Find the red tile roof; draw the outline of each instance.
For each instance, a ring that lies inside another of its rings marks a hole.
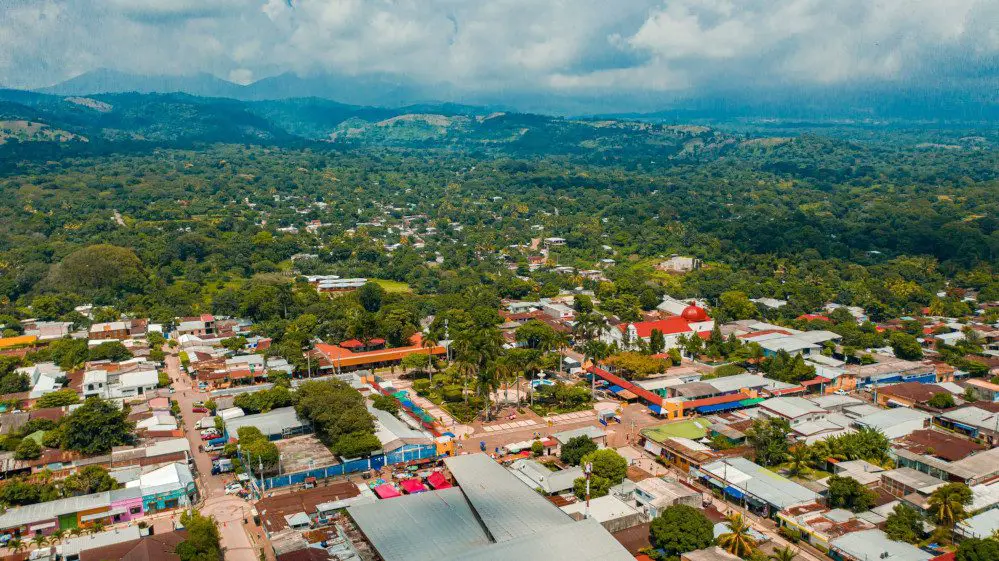
[[[832,322],[830,318],[824,315],[816,314],[804,314],[796,318],[800,320],[803,319],[809,321],[816,320],[820,320],[828,322]]]
[[[673,316],[662,320],[649,322],[638,322],[630,324],[622,324],[617,326],[623,333],[627,330],[629,325],[634,325],[639,337],[644,339],[650,337],[653,330],[657,329],[665,335],[690,332],[691,331],[688,321],[678,316]]]

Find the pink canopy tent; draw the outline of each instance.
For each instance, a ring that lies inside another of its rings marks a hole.
[[[436,490],[449,488],[453,486],[448,481],[441,472],[435,470],[427,479],[427,481],[432,488]]]
[[[374,492],[379,498],[384,499],[392,498],[401,496],[401,493],[395,489],[392,485],[387,484],[383,484],[378,486],[373,489]]]
[[[409,494],[424,492],[428,490],[422,483],[419,479],[415,478],[411,478],[413,479],[408,479],[401,482],[401,486],[406,493]]]

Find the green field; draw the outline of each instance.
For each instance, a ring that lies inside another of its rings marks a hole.
[[[393,293],[411,292],[411,289],[407,283],[396,281],[381,279],[370,279],[371,281],[380,285],[386,292]]]
[[[661,442],[671,437],[688,438],[686,439],[697,440],[706,436],[711,423],[704,419],[694,419],[683,421],[670,423],[649,428],[643,430],[642,434],[655,441]]]

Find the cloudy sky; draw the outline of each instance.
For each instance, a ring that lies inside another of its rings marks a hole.
[[[141,74],[189,74],[205,72],[243,84],[289,71],[304,75],[328,72],[354,74],[395,73],[421,84],[447,83],[471,91],[503,90],[566,94],[590,94],[609,91],[670,92],[787,84],[806,85],[936,82],[994,77],[999,71],[999,0],[252,0],[0,0],[0,85],[39,88],[100,67]]]

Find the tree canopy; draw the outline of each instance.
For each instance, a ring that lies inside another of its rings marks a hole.
[[[667,556],[675,556],[692,551],[708,547],[714,542],[713,529],[713,523],[699,510],[686,505],[674,505],[666,508],[652,522],[650,528],[650,541],[653,546],[664,551]]]

